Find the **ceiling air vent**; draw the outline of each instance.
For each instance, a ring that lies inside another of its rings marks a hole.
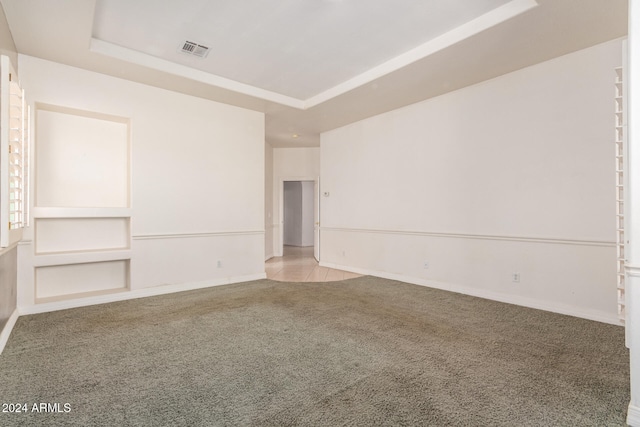
[[[185,41],[181,46],[180,51],[183,53],[203,58],[206,57],[209,51],[209,47],[196,43],[189,41]]]

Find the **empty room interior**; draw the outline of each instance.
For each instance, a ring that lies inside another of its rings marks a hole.
[[[632,82],[640,67],[640,7],[634,0],[214,0],[0,0],[0,425],[640,425],[640,222],[640,169],[634,167],[640,158],[640,89]]]

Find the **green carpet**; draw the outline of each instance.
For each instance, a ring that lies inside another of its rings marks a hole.
[[[396,425],[463,426],[623,426],[629,397],[629,368],[622,327],[595,322],[372,277],[362,277],[341,282],[321,283],[283,283],[265,280],[22,317],[18,321],[0,359],[0,401],[27,404],[28,413],[0,413],[0,425],[211,426],[240,425],[273,426]],[[54,412],[33,412],[33,404],[47,403]]]

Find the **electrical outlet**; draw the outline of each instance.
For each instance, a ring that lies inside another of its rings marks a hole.
[[[424,269],[429,269],[429,263],[428,261],[424,261],[423,266]]]
[[[345,257],[346,255],[346,251],[344,250],[342,250],[342,257]]]
[[[222,268],[222,263],[219,259],[217,262],[217,268]]]
[[[512,273],[512,282],[517,283],[521,282],[520,281],[520,273],[519,273],[515,272],[517,273]]]

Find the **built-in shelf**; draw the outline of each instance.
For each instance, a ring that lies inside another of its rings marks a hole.
[[[32,211],[34,218],[106,218],[131,217],[133,209],[129,208],[107,207],[109,208],[99,207],[39,207],[35,206]]]
[[[125,217],[68,217],[64,218],[34,218],[35,234],[34,246],[36,255],[49,254],[122,250],[131,249],[130,217]]]
[[[130,287],[131,241],[131,161],[130,122],[128,118],[40,103],[35,103],[36,131],[39,136],[35,153],[35,184],[33,217],[32,263],[34,282],[34,303],[46,303],[128,291]]]
[[[103,260],[81,263],[77,262],[66,264],[41,265],[35,267],[35,298],[37,302],[42,302],[53,298],[60,299],[78,298],[78,295],[95,294],[101,294],[107,292],[123,291],[129,289],[130,265],[130,259]]]
[[[43,254],[34,256],[33,261],[34,267],[61,265],[90,263],[108,261],[128,260],[131,259],[131,250],[109,250],[107,251],[84,251],[50,254]]]

